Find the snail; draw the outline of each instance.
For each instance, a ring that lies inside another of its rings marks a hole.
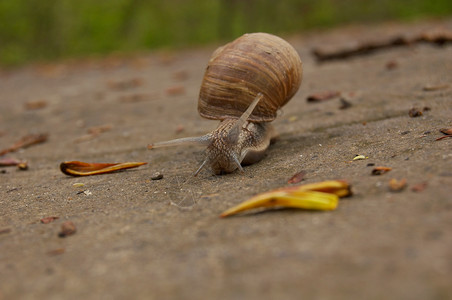
[[[276,135],[270,122],[276,118],[278,110],[290,100],[299,89],[302,79],[302,62],[296,50],[287,42],[281,38],[267,33],[253,33],[246,34],[227,44],[215,50],[208,63],[201,85],[198,102],[198,112],[203,118],[219,120],[220,124],[214,131],[200,137],[187,137],[148,145],[149,149],[169,146],[190,144],[203,145],[207,146],[205,159],[194,175],[196,175],[208,164],[214,174],[230,173],[238,169],[243,172],[242,164],[247,165],[257,162],[262,159],[266,150]]]

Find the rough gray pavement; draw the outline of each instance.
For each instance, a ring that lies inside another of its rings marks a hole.
[[[214,47],[154,53],[122,58],[116,57],[31,66],[0,72],[0,148],[6,148],[25,135],[32,133],[49,133],[49,141],[7,155],[29,161],[29,171],[20,171],[12,167],[0,169],[0,299],[344,299],[452,299],[452,139],[434,140],[442,135],[438,129],[452,126],[452,46],[438,47],[423,44],[385,50],[369,55],[317,65],[309,49],[320,45],[339,46],[347,42],[423,30],[441,26],[452,29],[450,21],[413,24],[387,24],[370,27],[351,27],[287,37],[299,52],[304,63],[303,86],[274,123],[281,136],[261,162],[229,175],[213,176],[204,171],[196,178],[191,176],[202,160],[203,148],[187,147],[147,150],[148,143],[181,137],[201,135],[215,128],[218,122],[201,119],[196,109],[198,91],[205,66]],[[346,179],[353,185],[354,196],[341,200],[336,211],[315,212],[292,209],[282,209],[222,219],[217,217],[222,211],[260,192],[287,185],[287,180],[301,170],[307,172],[303,184],[332,179]],[[119,173],[79,178],[68,177],[59,171],[59,163],[68,160],[95,162],[146,161],[149,165]],[[340,90],[353,106],[340,111],[338,99],[317,103],[306,103],[307,95],[327,90]],[[78,229],[74,235],[61,239],[58,234],[64,221],[72,221]],[[407,179],[408,187],[400,192],[389,192],[388,183],[391,178]],[[84,141],[88,128],[102,126],[111,129]],[[393,168],[381,176],[371,176],[372,164]],[[431,109],[412,119],[407,113],[413,107]],[[26,109],[25,104],[42,100],[47,106],[34,110]],[[424,91],[425,85],[450,85],[436,91]],[[52,223],[42,224],[39,219],[53,216],[60,217]],[[157,171],[165,174],[163,179],[154,181],[150,178]],[[424,182],[427,188],[417,192],[411,191],[414,186]],[[351,161],[356,154],[367,156],[367,160]],[[387,63],[397,66],[388,70]]]

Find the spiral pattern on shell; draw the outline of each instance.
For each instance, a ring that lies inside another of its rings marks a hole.
[[[213,54],[207,66],[201,87],[198,103],[198,110],[201,116],[210,119],[223,120],[229,118],[239,118],[259,93],[265,95],[248,119],[255,122],[268,122],[275,119],[279,108],[286,104],[298,90],[302,80],[302,65],[300,57],[294,48],[286,41],[276,36],[265,33],[252,33],[244,35],[216,50]]]

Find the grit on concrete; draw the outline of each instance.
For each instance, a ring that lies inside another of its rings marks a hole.
[[[273,123],[281,136],[269,150],[266,159],[245,168],[245,172],[214,177],[205,170],[196,178],[191,176],[203,159],[203,149],[195,146],[147,150],[147,143],[182,137],[202,135],[215,128],[218,122],[203,119],[196,113],[197,96],[205,66],[214,47],[137,55],[132,57],[112,57],[25,67],[0,73],[0,114],[1,148],[6,148],[25,135],[32,133],[49,133],[48,141],[8,155],[29,161],[29,171],[20,171],[11,166],[0,170],[0,299],[374,299],[452,299],[452,139],[434,140],[442,135],[438,129],[452,126],[452,46],[418,45],[390,49],[346,60],[317,64],[309,50],[318,45],[336,46],[352,41],[422,30],[442,26],[452,29],[451,20],[417,24],[387,24],[370,27],[351,27],[286,37],[300,53],[304,64],[304,78],[301,89]],[[346,179],[353,185],[354,196],[341,200],[336,211],[325,212],[282,209],[221,219],[217,216],[224,210],[260,192],[288,185],[287,180],[302,169],[306,172],[305,183],[334,179]],[[95,162],[145,161],[149,163],[140,168],[112,174],[74,178],[59,172],[59,163],[68,160]],[[352,107],[342,110],[338,99],[313,104],[306,101],[308,94],[336,89],[348,97]],[[112,125],[111,129],[87,140],[77,141],[90,127]],[[409,185],[402,192],[389,192],[388,183],[391,178],[406,179]],[[73,221],[78,231],[65,239],[58,236],[62,222]],[[372,176],[370,162],[393,170],[380,176]],[[411,118],[407,112],[414,107],[430,107],[421,117]],[[26,110],[25,103],[43,100],[46,107]],[[425,85],[450,85],[434,91],[423,91]],[[42,224],[39,219],[53,216],[60,217],[52,223]],[[420,183],[428,184],[423,191],[415,192],[411,188]],[[150,180],[157,170],[165,175],[161,180]],[[367,160],[351,161],[356,154],[368,156]],[[397,65],[392,69],[387,68],[388,63]]]

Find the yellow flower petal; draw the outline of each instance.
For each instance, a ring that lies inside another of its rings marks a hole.
[[[287,187],[259,194],[240,204],[227,210],[220,215],[220,217],[226,217],[241,212],[257,208],[274,207],[288,207],[315,210],[335,210],[338,204],[339,197],[351,195],[350,186],[346,181],[334,180],[297,186]]]

